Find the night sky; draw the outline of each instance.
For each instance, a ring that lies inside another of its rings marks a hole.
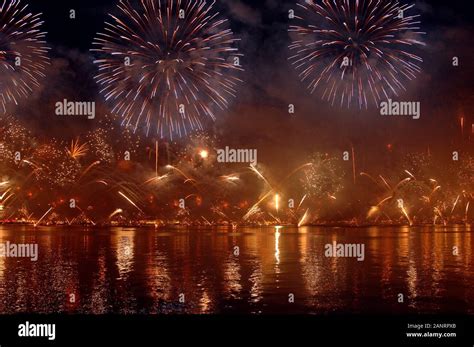
[[[400,100],[421,101],[421,120],[414,120],[408,117],[383,118],[375,106],[368,110],[346,109],[330,106],[317,95],[312,95],[299,80],[297,74],[288,61],[290,37],[288,33],[288,10],[295,7],[295,1],[260,1],[220,0],[216,6],[223,16],[230,18],[232,29],[241,39],[240,52],[245,55],[242,64],[245,69],[238,95],[228,112],[221,113],[217,123],[208,124],[208,130],[216,135],[221,145],[259,149],[259,161],[282,169],[301,162],[309,154],[315,151],[339,152],[349,149],[352,143],[357,149],[362,162],[367,165],[378,160],[390,143],[394,152],[418,151],[428,149],[441,154],[461,147],[468,151],[473,141],[460,139],[459,119],[462,114],[466,117],[466,128],[470,131],[474,119],[472,115],[473,99],[473,57],[472,16],[466,1],[416,1],[416,11],[422,15],[422,29],[427,32],[425,39],[427,46],[422,50],[423,72],[411,84]],[[85,121],[73,117],[62,121],[54,113],[54,103],[64,99],[97,102],[97,122],[107,111],[93,79],[96,69],[90,51],[95,34],[103,29],[108,12],[115,11],[116,2],[91,0],[53,2],[44,0],[35,0],[30,6],[35,11],[43,13],[48,44],[51,48],[52,65],[43,81],[42,89],[11,113],[22,119],[40,137],[75,137],[94,127],[94,121]],[[452,56],[460,57],[460,67],[452,67]],[[288,115],[288,104],[296,105],[296,114]],[[76,9],[76,20],[69,19],[69,9]]]

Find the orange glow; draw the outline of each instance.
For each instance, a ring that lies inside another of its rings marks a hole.
[[[207,159],[209,156],[209,152],[206,150],[201,150],[199,154],[202,159]]]

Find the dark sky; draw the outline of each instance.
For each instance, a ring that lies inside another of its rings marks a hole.
[[[209,126],[217,134],[222,144],[244,148],[257,148],[261,159],[279,166],[289,165],[314,151],[344,151],[352,142],[370,160],[372,154],[390,143],[402,151],[429,147],[449,150],[459,145],[459,117],[462,112],[467,118],[468,129],[474,123],[473,110],[473,18],[469,1],[415,1],[417,10],[422,16],[422,29],[427,32],[426,39],[427,46],[422,53],[424,60],[422,75],[411,85],[403,99],[422,101],[422,116],[420,120],[381,117],[376,108],[362,111],[331,107],[307,91],[288,62],[288,10],[295,7],[295,1],[266,0],[262,1],[218,0],[217,7],[223,16],[230,18],[234,32],[242,38],[240,49],[245,56],[243,63],[245,70],[238,97],[229,111],[221,116],[216,123]],[[31,5],[32,10],[43,13],[53,64],[43,89],[15,112],[33,126],[41,136],[55,135],[76,136],[92,125],[71,120],[61,121],[54,114],[54,103],[65,98],[72,100],[102,100],[93,79],[95,70],[89,50],[95,34],[102,29],[108,12],[114,10],[115,1],[81,0],[53,2],[49,0],[34,0]],[[454,68],[451,63],[453,55],[460,57],[460,67]],[[296,114],[291,116],[286,112],[290,103],[296,106]],[[76,9],[76,20],[69,19],[69,9]],[[98,118],[106,112],[105,106],[99,106]]]

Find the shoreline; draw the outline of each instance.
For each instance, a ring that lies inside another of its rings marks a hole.
[[[235,230],[236,229],[260,228],[265,229],[277,229],[290,228],[294,229],[313,228],[319,228],[338,229],[342,228],[351,229],[382,228],[405,228],[409,229],[422,228],[445,228],[460,227],[470,229],[472,224],[466,223],[452,223],[444,225],[440,224],[416,224],[412,225],[402,224],[361,224],[357,225],[341,223],[321,224],[311,224],[300,226],[293,224],[255,225],[250,224],[234,225],[219,224],[211,225],[186,225],[166,224],[154,226],[150,225],[121,224],[119,225],[89,225],[91,224],[77,225],[53,224],[49,225],[45,224],[36,226],[32,223],[0,223],[1,226],[31,227],[35,229],[46,228],[56,228],[60,229],[75,228],[101,229],[120,228],[153,229],[157,230],[161,229],[190,230],[204,230],[227,229]]]

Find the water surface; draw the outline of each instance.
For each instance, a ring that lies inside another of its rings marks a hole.
[[[248,228],[234,230],[178,230],[119,228],[103,229],[63,228],[35,228],[2,225],[0,229],[0,242],[35,243],[39,244],[39,258],[36,262],[23,258],[0,258],[0,313],[121,313],[308,313],[313,314],[336,313],[474,313],[473,232],[465,227],[431,228],[299,228]],[[324,253],[325,244],[333,243],[357,243],[365,245],[365,259],[361,263],[354,258],[327,258]],[[398,303],[399,293],[404,295],[404,303]],[[453,247],[457,247],[458,255],[453,255]],[[294,295],[294,303],[288,302]]]

